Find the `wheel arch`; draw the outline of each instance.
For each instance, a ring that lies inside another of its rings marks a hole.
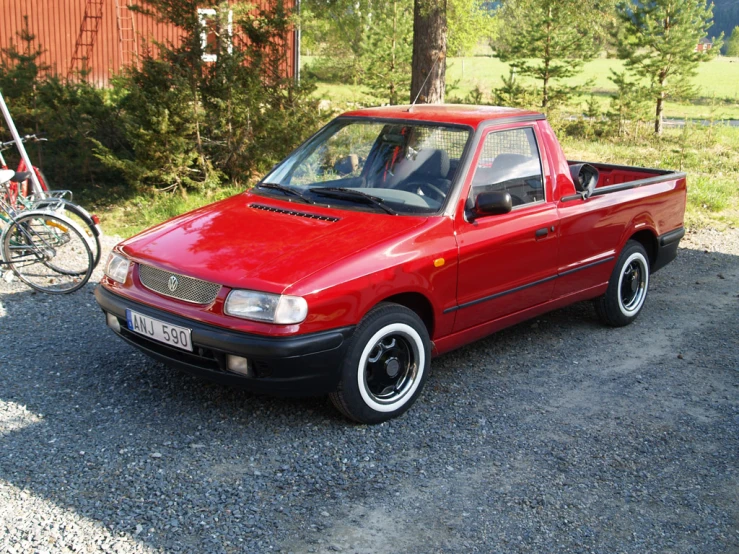
[[[658,249],[657,233],[650,229],[643,229],[632,234],[627,240],[633,240],[640,243],[645,249],[647,253],[651,269],[655,265]]]
[[[417,292],[403,292],[384,298],[375,304],[372,308],[381,303],[393,303],[404,306],[417,314],[424,324],[428,332],[429,337],[433,337],[435,325],[434,309],[432,303],[424,294]]]

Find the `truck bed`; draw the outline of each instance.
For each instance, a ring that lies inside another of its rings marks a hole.
[[[576,161],[568,160],[568,165],[587,163],[599,170],[599,179],[593,197],[617,191],[624,190],[676,179],[684,178],[686,174],[682,172],[652,168],[648,168],[591,162]],[[562,200],[569,200],[568,196]],[[580,195],[574,195],[574,199]]]

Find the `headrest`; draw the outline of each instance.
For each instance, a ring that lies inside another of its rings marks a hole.
[[[494,170],[505,171],[517,166],[523,165],[531,161],[531,157],[518,154],[508,153],[502,153],[495,157],[491,167]]]
[[[434,149],[434,150],[425,151],[429,153],[417,171],[418,174],[435,177],[446,178],[449,172],[450,166],[450,161],[448,155],[445,150]],[[420,157],[426,153],[422,149],[418,155]]]

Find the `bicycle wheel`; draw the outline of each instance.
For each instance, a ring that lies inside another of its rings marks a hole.
[[[88,241],[77,224],[65,217],[50,212],[32,211],[20,215],[5,229],[2,239],[2,253],[4,259],[21,281],[38,291],[54,294],[64,294],[74,292],[86,284],[92,273],[93,256]]]
[[[35,208],[43,209],[58,206],[64,210],[64,215],[79,225],[84,232],[93,255],[93,268],[97,267],[100,260],[101,254],[100,236],[101,234],[100,228],[94,222],[91,215],[82,207],[68,200],[55,198],[39,200],[35,205]]]

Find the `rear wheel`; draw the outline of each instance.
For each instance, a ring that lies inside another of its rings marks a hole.
[[[368,313],[357,328],[351,340],[346,358],[342,367],[341,381],[338,390],[330,395],[332,402],[344,415],[358,422],[371,424],[378,423],[397,417],[407,411],[419,395],[429,372],[431,347],[427,329],[416,313],[402,306],[388,303],[379,305]]]
[[[74,223],[67,218],[48,212],[29,212],[21,215],[5,229],[2,240],[3,256],[20,280],[38,291],[55,294],[71,293],[85,285],[91,276],[93,255],[83,231]]]
[[[632,322],[638,316],[645,302],[648,290],[649,280],[649,262],[647,253],[642,244],[635,241],[628,241],[621,254],[611,275],[605,295],[595,300],[594,303],[597,314],[604,323],[611,326],[624,326]]]

